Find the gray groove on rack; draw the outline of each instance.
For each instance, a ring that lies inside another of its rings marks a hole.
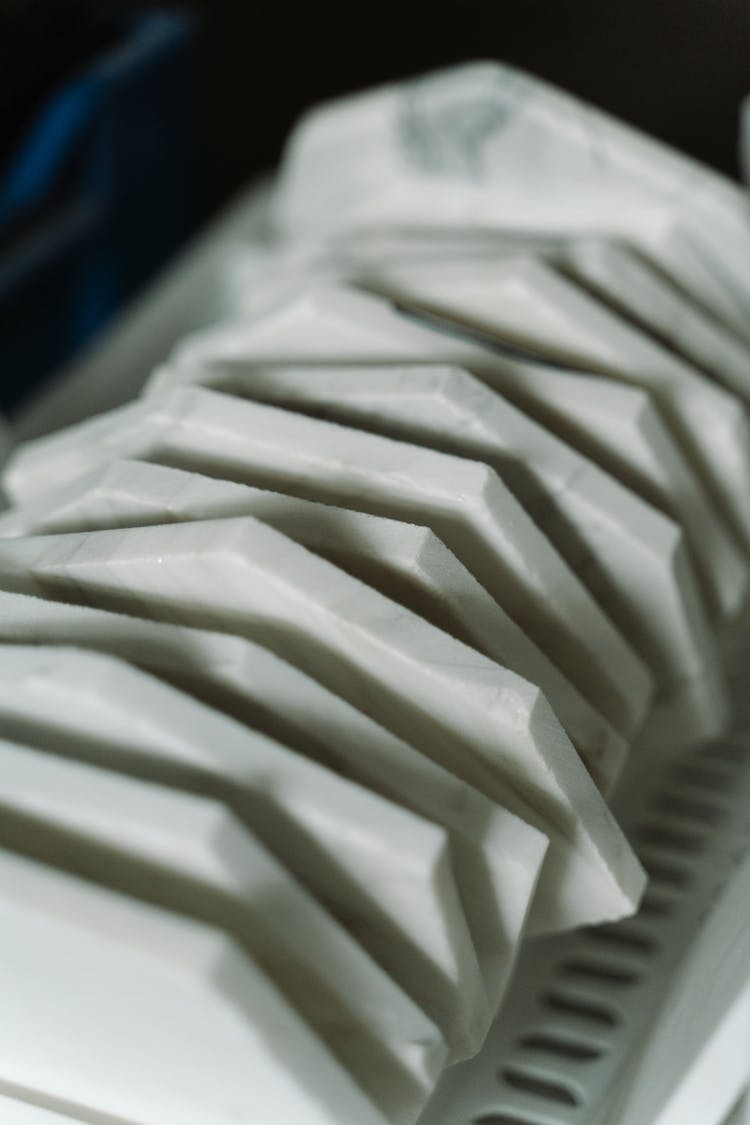
[[[650,773],[640,778],[639,808],[625,804],[616,812],[651,878],[638,915],[620,922],[533,943],[520,957],[516,980],[480,1057],[450,1070],[421,1120],[422,1125],[592,1125],[602,1119],[610,1086],[642,1038],[674,966],[750,842],[750,717],[743,706],[730,734],[718,743],[689,753],[684,761],[649,762]],[[636,759],[629,768],[643,773],[643,761]]]

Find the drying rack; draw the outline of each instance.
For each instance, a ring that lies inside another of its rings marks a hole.
[[[616,815],[651,877],[640,914],[623,922],[532,943],[520,958],[516,979],[481,1055],[449,1070],[420,1120],[424,1125],[750,1125],[750,925],[750,620],[747,616],[724,638],[723,655],[730,673],[737,708],[733,731],[720,743],[674,760],[667,745],[633,756],[614,801]],[[264,235],[271,183],[255,184],[146,292],[106,336],[12,420],[16,437],[26,439],[128,401],[181,337],[231,312],[231,276],[237,264],[237,246],[246,247]]]

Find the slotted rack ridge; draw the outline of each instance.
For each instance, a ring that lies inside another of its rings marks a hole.
[[[522,953],[515,980],[499,1018],[479,1057],[449,1073],[420,1125],[596,1125],[616,1121],[617,1096],[624,1077],[638,1060],[640,1051],[684,955],[750,851],[750,727],[747,714],[748,656],[733,640],[727,659],[734,667],[735,722],[725,738],[675,761],[667,750],[661,762],[631,762],[614,809],[651,879],[637,915],[610,926],[592,928],[538,944]]]

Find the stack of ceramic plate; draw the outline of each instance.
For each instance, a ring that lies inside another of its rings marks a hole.
[[[750,335],[743,318],[750,305],[750,235],[738,195],[714,177],[503,67],[478,66],[334,105],[303,123],[291,143],[277,198],[279,242],[255,253],[234,294],[236,316],[182,342],[132,403],[18,448],[3,477],[12,506],[0,519],[0,997],[0,1091],[40,1107],[39,1118],[155,1125],[369,1125],[416,1122],[446,1065],[476,1054],[498,1014],[525,939],[624,918],[637,910],[646,877],[608,806],[623,767],[646,770],[655,745],[678,755],[721,734],[730,716],[717,641],[745,602],[750,538]]]

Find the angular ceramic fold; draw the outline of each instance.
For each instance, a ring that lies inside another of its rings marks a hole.
[[[4,846],[226,931],[258,966],[388,1120],[413,1122],[434,1088],[446,1058],[446,1045],[439,1030],[243,826],[216,802],[117,774],[98,767],[67,760],[0,738],[0,762],[3,770],[1,838]],[[14,650],[15,665],[9,670],[6,651],[0,655],[0,695],[24,689],[26,681],[40,676],[55,685],[50,659],[69,665],[66,671],[85,675],[93,660],[111,658],[47,649]],[[44,692],[37,678],[30,699]]]
[[[662,693],[689,677],[702,677],[713,660],[713,638],[678,527],[612,477],[460,368],[434,366],[288,367],[237,362],[196,367],[163,368],[153,386],[196,383],[254,399],[488,463],[520,499],[524,507],[578,574],[653,670]],[[721,609],[737,612],[746,590],[746,566],[734,544],[717,528],[717,535],[710,540],[719,558],[702,553],[700,572],[709,591],[717,600],[730,599]],[[15,519],[24,528],[22,509]],[[60,501],[47,500],[53,510]]]
[[[42,866],[26,858],[0,850],[0,931],[3,937],[0,979],[4,1015],[0,1023],[0,1085],[76,1119],[136,1122],[140,1125],[236,1125],[238,1117],[263,1125],[386,1125],[387,1120],[369,1101],[258,968],[235,945],[215,929]]]
[[[390,223],[477,226],[520,230],[621,235],[644,248],[717,316],[746,338],[750,295],[746,266],[750,251],[746,201],[741,190],[727,179],[569,95],[509,66],[480,61],[344,98],[308,112],[301,119],[287,144],[276,208],[278,223],[287,236],[317,237],[333,231]]]
[[[701,553],[701,540],[707,533],[716,545],[717,565],[723,565],[725,532],[705,488],[661,421],[650,395],[645,390],[598,375],[515,359],[449,330],[447,322],[421,324],[382,298],[338,286],[307,288],[277,302],[273,310],[255,319],[231,321],[184,340],[168,366],[157,370],[153,378],[163,387],[180,379],[175,367],[195,368],[227,361],[284,364],[367,364],[446,363],[463,366],[585,454],[592,456],[688,527],[694,552]],[[658,449],[642,450],[643,439],[631,419],[647,410],[660,429]],[[25,496],[24,470],[12,461],[6,474],[10,491]],[[680,463],[679,480],[668,467],[654,464],[667,444],[669,461]]]
[[[431,527],[514,620],[618,731],[629,736],[640,724],[649,701],[652,680],[644,664],[492,470],[486,466],[429,450],[189,386],[154,396],[28,446],[15,463],[27,494],[39,493],[44,481],[72,479],[84,470],[120,455],[133,455],[273,489]]]
[[[462,278],[460,289],[480,285],[477,309],[487,305],[487,277],[505,289],[490,306],[490,321],[506,323],[512,331],[526,318],[528,334],[522,343],[528,359],[544,359],[536,338],[543,324],[543,310],[523,290],[523,274],[529,270],[552,279],[552,296],[565,280],[551,273],[547,261],[607,305],[616,331],[605,333],[604,360],[601,340],[590,361],[603,370],[611,368],[614,355],[605,341],[610,334],[617,344],[615,362],[622,366],[622,330],[640,351],[667,342],[677,357],[696,364],[698,377],[703,372],[746,399],[750,393],[750,347],[715,322],[640,256],[612,240],[581,240],[529,237],[525,240],[495,232],[477,232],[437,232],[412,228],[405,233],[392,232],[390,244],[385,231],[361,232],[328,245],[268,255],[264,268],[243,282],[234,303],[238,314],[253,317],[267,312],[304,286],[360,279],[376,293],[394,277],[398,286],[399,270],[414,271],[431,286],[445,287],[440,275]],[[714,571],[717,600],[724,614],[734,613],[740,603],[747,566],[723,516],[704,505],[703,521],[712,538],[696,537],[695,549],[708,571]],[[561,345],[570,328],[554,318],[550,321],[548,346]],[[157,371],[150,386],[169,385],[170,367]],[[485,322],[470,298],[468,316],[480,325]],[[524,242],[539,261],[516,257]],[[517,285],[508,285],[507,270],[513,271],[515,262],[520,274]],[[656,363],[670,358],[661,345],[657,350]],[[639,332],[622,322],[622,315],[636,322]],[[649,370],[639,359],[634,371]],[[593,305],[585,299],[582,318]]]
[[[631,913],[643,888],[643,872],[544,697],[532,686],[258,521],[247,518],[14,540],[0,543],[0,585],[9,590],[55,595],[256,637],[387,726],[424,753],[548,835],[551,842],[531,915],[538,930]]]
[[[726,513],[746,544],[750,543],[750,503],[737,489],[737,481],[750,478],[750,427],[741,404],[732,393],[709,381],[702,373],[642,333],[602,303],[537,259],[527,256],[495,262],[435,263],[425,266],[391,268],[361,279],[367,286],[403,304],[453,318],[484,333],[496,334],[500,342],[535,348],[554,361],[595,371],[651,389],[683,446],[709,487],[717,494]]]
[[[328,244],[268,255],[264,268],[240,285],[233,302],[242,316],[257,316],[305,285],[362,281],[365,287],[408,298],[410,288],[417,286],[416,300],[424,300],[427,309],[444,311],[455,304],[458,314],[484,331],[489,327],[503,339],[540,358],[559,352],[563,361],[630,378],[667,368],[687,361],[695,395],[695,377],[705,373],[746,400],[750,397],[750,348],[650,265],[646,258],[620,243],[606,239],[523,238],[496,232],[437,231],[412,229],[400,235],[376,230],[359,232]],[[575,330],[561,312],[567,309],[579,323]],[[710,409],[727,411],[727,405],[715,400]],[[693,422],[700,421],[701,409],[696,404]],[[628,352],[634,352],[634,362],[625,363]],[[731,587],[726,593],[731,608]]]
[[[390,302],[346,289],[327,288],[308,290],[280,304],[273,312],[256,320],[228,322],[184,342],[168,369],[229,363],[280,364],[414,363],[441,362],[464,366],[538,420],[689,528],[691,550],[704,556],[706,565],[711,565],[702,544],[708,537],[719,544],[726,537],[702,485],[670,436],[648,395],[641,389],[601,377],[515,360],[448,332],[445,325],[428,327],[400,314]],[[687,699],[669,701],[669,721],[687,709],[695,721],[694,738],[700,741],[720,733],[727,721],[726,700],[717,663],[702,703],[689,696],[707,683],[703,678],[690,686]],[[718,551],[717,563],[726,566],[726,551]]]
[[[627,743],[520,630],[436,536],[424,527],[148,463],[119,460],[0,517],[0,537],[104,529],[247,515],[255,516],[503,665],[510,667],[542,688],[599,788],[607,793],[616,781],[627,753]]]
[[[589,288],[600,298],[629,317],[642,328],[747,401],[750,397],[750,346],[707,312],[699,304],[650,263],[647,255],[638,253],[624,242],[590,237],[570,241],[558,250],[552,259],[578,282]]]
[[[620,239],[586,236],[578,238],[481,228],[413,226],[375,227],[347,232],[319,243],[246,250],[247,263],[233,262],[230,272],[230,299],[225,315],[257,316],[305,284],[369,283],[377,291],[377,278],[399,277],[399,271],[433,272],[457,276],[502,274],[515,260],[523,274],[523,262],[531,257],[545,273],[552,267],[647,335],[746,400],[750,397],[750,346],[649,261],[649,257]],[[565,325],[550,323],[545,337],[545,323],[531,317],[519,291],[504,293],[502,311],[506,342],[515,340],[516,347],[540,358],[552,348],[579,345]]]
[[[642,247],[635,246],[627,237],[602,235],[598,230],[577,235],[571,232],[488,225],[431,223],[428,213],[415,222],[372,223],[330,233],[316,241],[255,243],[238,246],[226,264],[230,293],[224,315],[234,312],[253,315],[274,295],[277,300],[301,279],[329,282],[363,269],[380,269],[404,264],[497,261],[525,253],[553,264],[626,315],[646,331],[741,393],[747,386],[748,341],[714,316],[685,285],[685,277],[672,276]]]
[[[458,892],[471,929],[491,1008],[495,1008],[509,977],[525,925],[547,847],[547,837],[495,804],[313,680],[266,649],[241,638],[0,591],[0,642],[72,644],[115,655],[143,668],[243,722],[442,827],[450,835]]]
[[[456,1056],[472,1053],[483,1039],[491,1016],[453,875],[451,859],[444,832],[419,817],[232,721],[144,674],[96,653],[81,654],[79,663],[87,668],[84,682],[64,665],[55,680],[37,672],[36,681],[48,689],[36,692],[31,679],[25,696],[23,684],[12,680],[12,669],[21,656],[9,649],[10,685],[4,691],[2,729],[9,737],[96,762],[106,751],[108,767],[213,797],[226,804],[341,922],[400,986],[438,1021]],[[75,699],[75,712],[65,711]]]

